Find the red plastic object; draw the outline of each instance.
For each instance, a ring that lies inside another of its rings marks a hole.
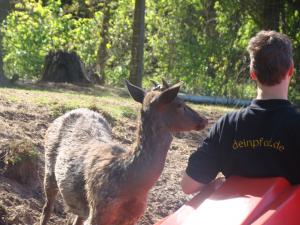
[[[180,225],[184,223],[184,222],[188,217],[191,214],[199,207],[199,205],[213,193],[214,189],[210,188],[207,188],[186,203],[184,205],[171,215],[161,220],[154,225]]]
[[[295,186],[288,189],[278,198],[273,203],[265,213],[258,219],[252,224],[255,225],[283,225],[281,224],[288,225],[299,225],[300,223],[300,211],[299,213],[300,205],[300,186]]]
[[[282,194],[284,190],[288,189],[290,185],[284,178],[253,178],[231,177],[216,191],[208,190],[205,192],[201,192],[175,212],[164,220],[156,224],[157,225],[207,225],[243,225],[250,224],[265,212],[273,201]]]

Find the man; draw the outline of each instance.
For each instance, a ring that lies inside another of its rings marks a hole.
[[[262,31],[250,40],[248,48],[250,55],[251,62],[250,67],[250,77],[257,82],[257,96],[248,107],[235,112],[229,113],[222,117],[211,129],[208,136],[202,145],[190,156],[187,168],[182,180],[181,185],[184,192],[188,194],[194,193],[199,191],[207,184],[214,180],[217,174],[221,171],[226,178],[232,175],[251,177],[270,177],[281,176],[286,178],[293,184],[300,184],[300,114],[296,111],[288,100],[288,88],[293,72],[294,67],[291,42],[286,35],[273,31]]]

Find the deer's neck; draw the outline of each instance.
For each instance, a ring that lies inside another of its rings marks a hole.
[[[165,162],[168,150],[170,146],[172,140],[172,136],[170,132],[160,125],[157,118],[148,118],[142,115],[138,133],[136,145],[131,153],[131,163],[129,167],[130,172],[129,179],[139,187],[146,190],[151,188],[157,180],[161,174],[164,167]]]

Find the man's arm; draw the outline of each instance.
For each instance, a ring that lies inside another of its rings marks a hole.
[[[181,187],[184,193],[187,194],[192,194],[201,191],[206,185],[202,183],[200,183],[196,181],[192,178],[185,173],[187,172],[185,172],[182,179],[181,183]]]
[[[212,181],[208,184],[201,183],[196,181],[185,173],[184,174],[181,183],[181,185],[182,189],[185,194],[192,194],[210,189],[211,190],[213,191],[218,189],[225,181],[225,177],[221,176],[218,177]]]
[[[203,142],[201,146],[199,146],[197,150],[191,154],[189,158],[187,167],[183,176],[181,183],[181,187],[184,193],[189,194],[195,193],[201,191],[215,179],[217,175],[221,170],[221,163],[223,159],[224,161],[223,152],[224,144],[220,144],[220,137],[226,137],[230,136],[231,130],[228,124],[225,128],[225,122],[229,119],[227,114],[220,118],[212,127],[207,137]],[[225,129],[226,136],[221,134]]]

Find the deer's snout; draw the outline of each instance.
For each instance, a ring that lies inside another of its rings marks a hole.
[[[205,128],[208,124],[208,119],[204,117],[201,116],[200,119],[199,123],[197,124],[195,130],[201,130]]]

